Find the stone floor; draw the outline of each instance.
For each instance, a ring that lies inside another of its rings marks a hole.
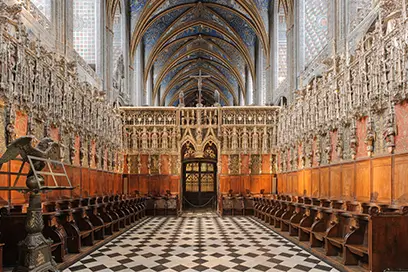
[[[329,265],[308,253],[257,222],[250,217],[218,217],[210,213],[192,214],[178,218],[174,217],[149,217],[130,230],[73,265],[64,271],[201,271],[337,271]]]

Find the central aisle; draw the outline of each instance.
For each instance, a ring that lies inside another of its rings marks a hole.
[[[330,266],[258,223],[250,217],[218,217],[216,216],[194,214],[190,216],[178,217],[150,217],[144,220],[140,224],[75,264],[65,271],[337,271]]]

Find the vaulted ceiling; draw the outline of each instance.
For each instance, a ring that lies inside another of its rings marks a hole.
[[[269,59],[268,14],[269,0],[207,0],[203,1],[185,0],[130,0],[132,28],[130,51],[133,60],[137,47],[142,44],[144,51],[144,81],[146,85],[150,74],[153,68],[152,101],[160,101],[159,105],[177,105],[179,92],[184,91],[186,104],[196,104],[198,89],[196,79],[189,77],[197,75],[201,69],[203,74],[211,76],[203,80],[203,99],[205,104],[210,105],[214,103],[213,94],[215,89],[220,90],[221,105],[238,105],[240,97],[245,97],[246,85],[249,81],[256,82],[256,69],[255,48],[257,43],[263,48],[266,59]]]

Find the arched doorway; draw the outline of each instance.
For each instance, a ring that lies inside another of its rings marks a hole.
[[[182,170],[183,210],[216,210],[217,190],[217,150],[215,145],[211,142],[205,145],[204,152],[199,156],[191,143],[187,142],[183,147],[182,152]]]

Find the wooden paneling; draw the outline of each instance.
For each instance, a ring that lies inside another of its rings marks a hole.
[[[82,194],[83,196],[92,195],[92,194],[90,186],[89,173],[89,169],[85,168],[82,168],[81,172],[82,178]]]
[[[372,188],[371,199],[374,201],[385,202],[389,203],[391,200],[391,157],[387,157],[383,158],[372,160]]]
[[[330,168],[330,198],[339,199],[340,199],[342,192],[342,183],[341,166],[335,166]]]
[[[393,191],[393,198],[397,203],[402,204],[408,204],[408,155],[400,155],[402,156],[397,156],[395,157],[394,168],[394,180],[392,189]]]
[[[353,164],[343,164],[342,167],[341,181],[342,197],[346,199],[350,199],[355,196],[355,165]]]
[[[331,197],[330,196],[329,187],[330,189],[330,169],[327,167],[323,168],[321,168],[320,173],[320,197],[327,198]]]
[[[297,190],[299,195],[303,195],[304,193],[304,171],[299,171],[297,177],[298,175],[298,185]]]
[[[355,192],[356,200],[361,201],[369,201],[370,197],[370,161],[364,161],[360,162],[356,162],[356,177]]]
[[[311,173],[312,183],[312,196],[315,197],[319,197],[320,195],[320,174],[319,169],[312,169]]]
[[[258,188],[252,188],[251,183],[251,181],[250,176],[244,176],[242,177],[243,181],[244,191],[248,190],[247,189],[251,191],[252,192],[257,192],[256,189]]]
[[[243,189],[243,184],[241,180],[241,176],[231,176],[230,179],[230,189],[233,190],[233,193],[240,193]]]
[[[304,175],[303,180],[304,178],[304,194],[307,196],[312,196],[312,181],[311,183],[312,178],[311,173],[312,173],[310,169],[308,169],[303,171]]]

